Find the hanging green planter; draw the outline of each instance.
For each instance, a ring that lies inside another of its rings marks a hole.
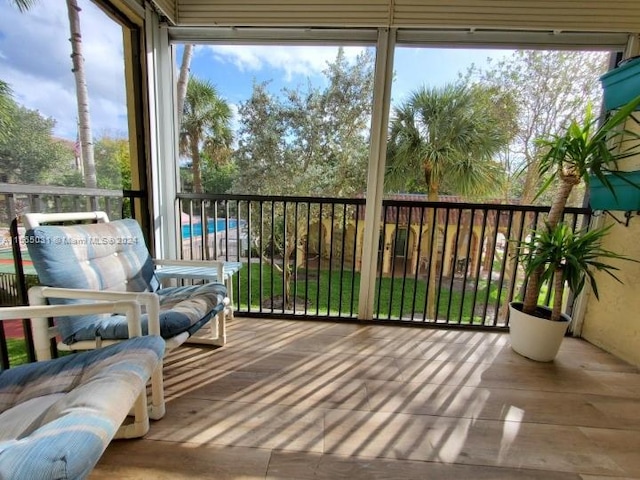
[[[640,57],[634,57],[620,63],[618,67],[606,73],[600,77],[604,92],[604,105],[606,110],[611,110],[616,109],[625,104],[635,97],[640,95]]]
[[[592,175],[589,181],[589,202],[593,210],[622,211],[640,211],[640,171],[634,171],[632,172],[618,172],[615,174],[610,174],[606,176],[611,188],[606,185],[598,178]]]

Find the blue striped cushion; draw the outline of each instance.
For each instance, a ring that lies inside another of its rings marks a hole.
[[[223,284],[208,283],[202,285],[166,288],[156,291],[160,298],[160,315],[161,337],[170,338],[186,331],[191,334],[196,331],[214,315],[221,311],[224,306],[222,302],[226,295],[226,288]],[[128,337],[128,331],[126,317],[119,315],[101,316],[84,317],[85,321],[78,325],[72,335],[62,338],[65,343],[71,343],[84,340],[93,340],[97,337],[104,339],[122,339]],[[147,316],[143,314],[142,323],[143,334],[148,334]],[[61,333],[63,322],[58,322]]]
[[[143,389],[153,370],[161,361],[164,351],[164,342],[159,337],[146,336],[134,338],[106,348],[68,356],[53,360],[25,365],[0,372],[0,412],[11,416],[12,408],[23,402],[47,396],[55,396],[52,403],[41,402],[44,408],[32,411],[21,432],[14,432],[16,438],[3,438],[0,442],[0,478],[39,479],[86,478],[124,420],[137,396]]]
[[[107,223],[65,226],[39,226],[26,232],[25,237],[29,253],[42,285],[66,288],[78,288],[113,291],[130,291],[135,292],[154,291],[160,286],[155,277],[153,261],[146,247],[141,229],[135,220],[125,219]]]
[[[42,285],[53,287],[91,289],[113,291],[154,291],[160,296],[161,308],[161,335],[166,339],[186,331],[192,333],[223,308],[222,301],[226,294],[224,285],[210,284],[193,287],[180,287],[158,290],[159,284],[155,276],[153,262],[145,245],[140,227],[135,220],[126,219],[100,224],[61,226],[40,226],[28,231],[25,236],[31,258]],[[83,340],[108,339],[127,339],[128,335],[125,317],[120,316],[95,315],[80,317],[68,317],[56,323],[65,344]],[[51,303],[79,303],[73,300],[52,299]],[[147,333],[145,317],[142,331]]]

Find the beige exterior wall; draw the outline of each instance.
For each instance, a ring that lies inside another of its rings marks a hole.
[[[623,283],[623,286],[607,275],[597,275],[600,302],[596,300],[592,293],[589,297],[581,336],[588,341],[635,365],[640,367],[640,263],[619,262],[620,270],[617,275]],[[615,224],[607,237],[603,247],[640,260],[640,216],[631,219],[628,227]],[[623,212],[614,212],[618,218],[623,218]],[[607,223],[616,222],[608,218]]]

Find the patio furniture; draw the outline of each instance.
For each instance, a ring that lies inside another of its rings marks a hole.
[[[51,360],[27,364],[0,371],[0,479],[55,479],[66,478],[81,479],[87,477],[112,439],[142,437],[150,428],[147,409],[146,384],[154,370],[159,368],[164,351],[164,341],[158,336],[142,336],[140,306],[135,300],[74,305],[0,308],[0,320],[35,317],[91,315],[104,314],[117,314],[126,316],[131,338],[105,348],[69,355]],[[134,420],[122,424],[133,409]]]
[[[151,259],[138,223],[132,219],[110,221],[104,212],[89,213],[27,214],[22,217],[26,227],[25,240],[33,263],[43,287],[32,288],[29,292],[29,303],[33,305],[128,299],[137,300],[146,309],[142,318],[142,333],[159,334],[166,340],[167,350],[177,347],[210,321],[210,336],[197,339],[197,343],[221,346],[226,342],[225,327],[226,308],[229,303],[225,286],[217,283],[161,288],[155,273],[155,265],[163,262]],[[115,315],[107,316],[102,315],[55,323],[62,341],[57,346],[62,349],[73,350],[92,349],[128,338],[127,325],[122,316]],[[152,403],[151,418],[158,419],[164,415],[164,399],[162,389],[162,375],[160,370],[152,376]],[[48,338],[33,338],[38,358],[46,358],[50,351]],[[99,223],[57,226],[44,224],[56,222],[75,222],[89,220]]]
[[[193,280],[197,281],[202,280],[213,282],[224,283],[227,289],[227,294],[230,301],[228,308],[228,316],[232,319],[234,314],[233,297],[233,275],[239,271],[242,267],[242,263],[232,261],[214,262],[214,265],[206,265],[211,262],[183,260],[185,261],[176,261],[175,264],[171,261],[165,261],[156,270],[156,275],[160,281],[171,278]],[[223,268],[218,268],[221,262]]]

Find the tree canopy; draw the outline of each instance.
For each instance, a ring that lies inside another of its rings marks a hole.
[[[20,12],[24,12],[28,10],[39,1],[37,0],[9,0],[9,3],[15,6]]]
[[[285,89],[280,96],[269,94],[266,83],[255,83],[250,99],[239,106],[240,128],[236,153],[237,175],[233,187],[234,192],[271,195],[316,196],[353,196],[365,190],[368,159],[369,120],[371,113],[373,82],[373,54],[368,50],[358,55],[353,62],[347,61],[343,49],[339,49],[335,61],[329,63],[324,71],[326,83],[323,87],[308,86],[304,89]],[[290,287],[292,274],[290,261],[296,248],[295,239],[306,235],[296,236],[300,224],[317,222],[319,213],[313,209],[287,214],[281,206],[273,205],[276,222],[269,232],[262,231],[263,237],[271,240],[255,245],[262,255],[281,255],[282,269],[285,280],[284,303],[291,307]],[[301,223],[297,225],[293,223],[296,218]]]
[[[304,89],[284,90],[281,96],[269,94],[267,83],[255,83],[251,98],[239,106],[240,128],[235,160],[238,166],[238,176],[234,184],[234,191],[241,193],[253,192],[263,194],[296,195],[348,196],[364,192],[368,158],[368,141],[373,85],[373,53],[367,49],[351,63],[346,58],[343,50],[339,49],[335,61],[329,63],[324,71],[326,84],[323,88],[309,85]],[[284,177],[292,181],[283,181]]]
[[[513,112],[510,98],[495,88],[482,85],[468,86],[462,83],[433,88],[422,87],[412,93],[408,100],[394,109],[390,127],[385,181],[388,190],[406,192],[416,189],[427,191],[431,200],[436,200],[441,190],[464,195],[482,194],[492,190],[499,175],[499,166],[493,158],[509,143],[512,133],[511,125]]]
[[[193,173],[193,184],[194,192],[202,193],[201,158],[201,150],[207,151],[210,158],[222,157],[225,151],[230,148],[233,136],[230,124],[232,116],[231,110],[226,100],[220,97],[212,82],[191,76],[188,82],[187,91],[184,103],[182,121],[180,128],[180,154],[190,156]]]
[[[580,118],[586,104],[591,103],[598,112],[602,95],[598,76],[606,71],[608,54],[596,52],[580,52],[529,50],[522,50],[499,62],[490,62],[486,68],[471,68],[466,77],[467,81],[493,86],[509,93],[515,100],[517,126],[515,134],[507,152],[504,168],[513,178],[510,187],[510,198],[520,198],[521,203],[532,203],[540,186],[540,161],[546,151],[535,139],[548,137],[561,131],[571,118]]]
[[[74,160],[72,150],[52,137],[55,120],[43,117],[39,112],[17,105],[14,101],[9,99],[8,104],[9,117],[8,127],[5,132],[4,138],[0,138],[0,176],[5,182],[32,184],[47,184],[47,177],[52,170],[63,170],[71,168]]]
[[[11,91],[9,85],[5,81],[0,80],[0,141],[6,139],[8,132],[11,116]]]

